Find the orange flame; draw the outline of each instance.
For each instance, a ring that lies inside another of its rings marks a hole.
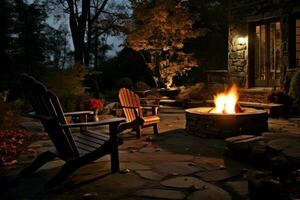
[[[214,96],[214,101],[215,107],[212,111],[212,113],[217,113],[232,114],[236,113],[235,110],[236,104],[238,100],[238,93],[237,91],[238,89],[236,85],[234,85],[226,92],[221,93]]]

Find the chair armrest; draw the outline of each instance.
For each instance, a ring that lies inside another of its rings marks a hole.
[[[159,107],[158,105],[147,105],[143,107],[141,107],[141,110],[151,110],[152,111],[152,115],[158,115],[158,111]]]
[[[75,116],[86,115],[90,115],[94,114],[94,111],[76,111],[74,112],[68,112],[64,113],[64,116]]]
[[[62,124],[61,127],[66,128],[70,128],[83,127],[94,126],[109,125],[115,123],[120,123],[125,121],[125,118],[114,118],[110,119],[107,119],[95,122],[91,122],[77,123]]]

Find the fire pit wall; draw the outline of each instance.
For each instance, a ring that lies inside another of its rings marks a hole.
[[[245,108],[245,111],[243,113],[231,114],[223,114],[209,113],[210,107],[203,107],[199,108],[192,108],[186,110],[186,130],[189,134],[196,135],[201,137],[210,138],[226,138],[238,135],[245,134],[259,135],[263,132],[268,131],[268,116],[266,111],[262,110],[258,110],[250,108]]]

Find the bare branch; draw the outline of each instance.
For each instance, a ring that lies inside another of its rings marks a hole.
[[[95,11],[95,15],[94,16],[91,20],[91,23],[93,23],[99,16],[104,9],[108,1],[109,0],[104,0],[99,9]]]
[[[76,0],[74,1],[75,5],[75,15],[78,21],[79,14],[78,11],[77,1]]]

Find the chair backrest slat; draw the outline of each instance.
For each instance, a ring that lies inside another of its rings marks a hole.
[[[121,88],[119,92],[119,99],[121,104],[123,108],[124,113],[126,118],[126,122],[130,122],[135,120],[136,118],[134,108],[136,108],[136,112],[142,117],[141,115],[142,115],[140,108],[140,100],[138,95],[128,89],[124,88]],[[125,108],[127,107],[135,107],[133,108]]]
[[[24,74],[21,79],[25,94],[37,115],[48,117],[50,119],[41,119],[41,121],[50,138],[54,144],[58,152],[63,159],[70,159],[79,155],[79,154],[74,141],[72,137],[70,129],[66,128],[62,129],[60,125],[66,123],[60,104],[58,99],[54,93],[47,90],[45,86],[41,83],[37,81],[32,77]]]

